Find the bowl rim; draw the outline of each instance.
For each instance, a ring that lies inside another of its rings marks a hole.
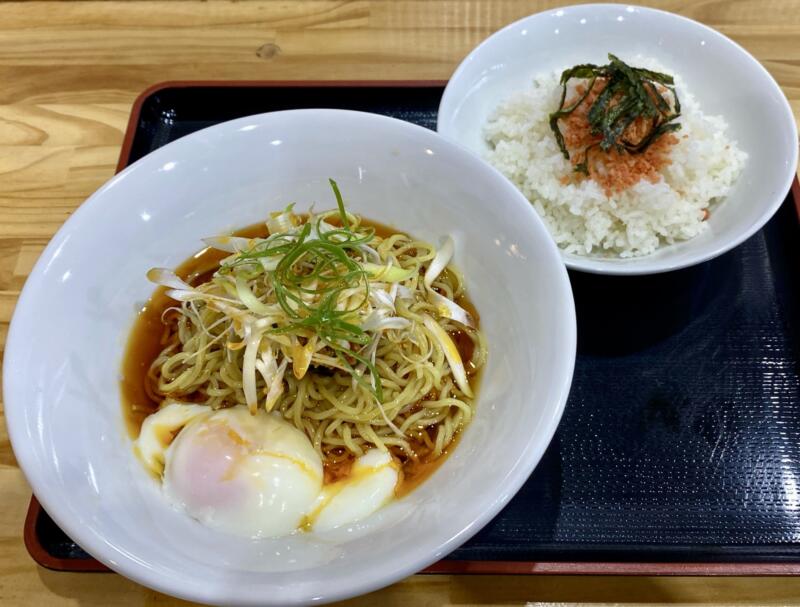
[[[459,64],[450,77],[443,93],[437,113],[437,132],[451,140],[463,145],[450,130],[443,127],[457,102],[452,100],[454,84],[468,68],[470,63],[486,48],[519,27],[557,12],[626,10],[631,8],[635,12],[654,15],[662,19],[670,19],[682,23],[684,27],[695,27],[731,49],[763,75],[771,85],[773,93],[777,93],[781,103],[782,120],[790,130],[794,141],[798,141],[798,129],[790,103],[780,86],[767,69],[748,51],[738,43],[720,32],[698,21],[682,15],[661,9],[629,4],[595,3],[584,3],[546,9],[521,18],[498,29],[475,46]],[[713,259],[735,248],[751,237],[767,223],[782,205],[797,174],[798,156],[798,144],[791,148],[791,156],[787,163],[787,170],[780,187],[770,202],[765,206],[759,218],[734,238],[720,243],[701,254],[690,255],[682,261],[672,261],[668,258],[646,262],[654,254],[623,259],[582,256],[567,253],[558,248],[563,260],[568,269],[595,274],[622,276],[632,276],[658,274],[687,268]],[[681,243],[692,243],[690,239]]]
[[[3,368],[3,392],[8,435],[18,464],[41,505],[59,527],[95,558],[115,571],[136,582],[161,592],[183,599],[214,604],[259,605],[270,604],[263,595],[248,594],[248,589],[198,584],[191,588],[172,583],[170,577],[155,570],[135,555],[129,554],[114,542],[100,536],[73,517],[63,516],[57,506],[63,492],[46,484],[41,475],[47,460],[39,456],[25,438],[25,381],[19,378],[16,361],[25,339],[22,311],[28,308],[32,299],[39,296],[45,280],[43,270],[62,244],[66,233],[80,225],[82,218],[104,202],[104,193],[135,172],[147,170],[148,165],[159,162],[184,146],[191,146],[197,138],[209,134],[222,137],[255,120],[280,121],[290,115],[317,116],[332,120],[349,117],[369,123],[385,123],[388,128],[415,133],[446,147],[453,154],[496,183],[534,223],[538,222],[546,234],[546,227],[521,193],[495,169],[482,161],[469,150],[429,129],[397,119],[371,113],[336,109],[295,109],[251,115],[221,123],[195,132],[151,152],[111,178],[83,202],[52,237],[31,271],[21,291],[9,328]],[[487,499],[482,513],[466,527],[448,532],[432,551],[408,558],[402,567],[384,570],[370,578],[344,580],[350,584],[322,591],[318,588],[303,589],[303,593],[290,598],[280,597],[281,604],[325,603],[364,594],[392,584],[430,565],[468,540],[491,520],[511,499],[528,479],[552,440],[565,408],[574,370],[577,345],[577,328],[574,301],[567,272],[553,240],[545,237],[542,247],[552,256],[563,313],[564,335],[559,336],[564,345],[559,354],[562,371],[560,380],[552,384],[553,406],[543,418],[540,440],[527,443],[505,475],[502,490]]]

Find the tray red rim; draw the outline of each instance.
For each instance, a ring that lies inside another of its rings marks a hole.
[[[800,576],[800,563],[772,563],[634,562],[505,561],[457,560],[442,560],[419,572],[432,574],[547,575],[611,575],[634,576]],[[119,172],[127,166],[142,107],[145,101],[155,93],[171,88],[214,87],[272,88],[277,87],[396,87],[400,88],[423,87],[444,87],[448,81],[442,80],[256,80],[248,81],[226,80],[174,80],[157,83],[147,88],[136,97],[132,106],[115,172]],[[44,509],[32,494],[24,525],[23,537],[26,548],[35,562],[48,569],[69,572],[111,572],[109,568],[93,558],[83,559],[64,559],[55,557],[45,550],[36,533],[36,522]],[[800,183],[796,174],[790,190],[800,220]]]

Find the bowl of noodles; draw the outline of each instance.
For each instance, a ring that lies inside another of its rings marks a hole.
[[[374,590],[428,566],[470,538],[510,500],[538,463],[557,427],[570,386],[576,346],[574,306],[565,268],[541,221],[520,193],[494,169],[429,130],[378,115],[332,110],[300,110],[247,117],[203,130],[159,149],[114,177],[77,210],[47,247],[24,288],[10,328],[4,368],[6,414],[14,452],[41,504],[60,527],[96,559],[139,583],[185,599],[227,605],[323,603]]]

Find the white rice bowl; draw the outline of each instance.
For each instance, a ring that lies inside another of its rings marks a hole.
[[[676,72],[642,56],[623,58],[628,64],[674,75],[681,106],[680,130],[675,133],[679,140],[670,150],[670,163],[660,171],[662,178],[655,184],[643,179],[627,190],[607,196],[599,185],[590,178],[566,184],[562,181],[573,174],[572,164],[561,154],[549,124],[549,114],[558,107],[561,91],[559,79],[564,68],[535,76],[529,88],[512,94],[490,114],[483,133],[490,149],[485,158],[517,186],[542,216],[556,242],[565,252],[581,255],[628,258],[652,253],[661,246],[693,238],[707,229],[705,208],[712,213],[730,191],[746,162],[747,156],[727,134],[728,126],[723,117],[705,115]]]

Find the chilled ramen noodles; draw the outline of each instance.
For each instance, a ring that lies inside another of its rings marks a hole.
[[[300,214],[289,207],[243,233],[204,239],[208,247],[176,270],[154,267],[147,276],[162,288],[151,298],[134,326],[123,372],[122,389],[135,441],[133,450],[173,504],[208,526],[247,537],[274,537],[302,531],[325,531],[362,519],[423,481],[444,459],[473,417],[478,374],[487,357],[477,313],[467,298],[463,278],[451,264],[455,243],[447,237],[439,247],[347,212],[335,181],[330,182],[338,207],[329,212]]]

